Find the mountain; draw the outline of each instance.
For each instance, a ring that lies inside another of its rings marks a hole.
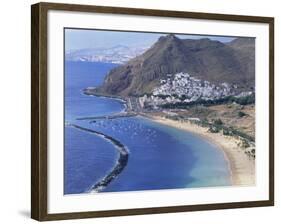
[[[204,39],[180,39],[173,35],[161,36],[154,45],[142,54],[130,60],[126,63],[111,70],[107,76],[102,86],[96,89],[97,92],[106,94],[126,96],[129,95],[141,95],[147,93],[152,93],[155,88],[160,86],[162,81],[168,79],[176,74],[181,72],[186,73],[199,80],[206,81],[216,84],[226,83],[230,85],[235,85],[238,90],[249,90],[254,88],[255,84],[255,73],[254,69],[255,57],[254,38],[238,38],[229,43],[223,43],[206,38]]]
[[[66,60],[69,61],[81,61],[106,62],[110,63],[123,64],[130,60],[131,59],[141,54],[146,50],[147,50],[147,47],[131,47],[120,45],[119,45],[109,48],[92,48],[77,50],[66,52]]]
[[[240,65],[242,70],[244,71],[247,76],[248,74],[248,80],[250,81],[254,78],[255,74],[255,39],[253,38],[237,38],[228,44],[235,52],[235,56],[239,62]]]

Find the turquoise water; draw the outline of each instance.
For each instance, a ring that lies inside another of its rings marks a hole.
[[[126,191],[170,189],[192,187],[202,187],[225,186],[230,185],[228,164],[224,157],[222,152],[209,142],[191,133],[160,124],[139,116],[109,120],[104,119],[94,122],[76,120],[75,118],[113,114],[124,109],[123,103],[118,100],[84,95],[81,90],[89,86],[97,86],[101,84],[107,72],[115,66],[114,64],[78,62],[67,62],[65,68],[65,121],[97,131],[113,137],[126,146],[129,152],[128,163],[122,172],[106,187],[102,191],[107,192]],[[109,142],[91,133],[84,132],[71,127],[65,126],[65,151],[64,190],[65,194],[85,193],[112,170],[118,158],[118,153],[115,147]]]

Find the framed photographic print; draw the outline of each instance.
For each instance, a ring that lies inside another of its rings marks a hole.
[[[32,170],[32,218],[42,221],[49,220],[145,214],[263,206],[272,206],[274,202],[274,29],[274,18],[262,17],[171,11],[48,3],[39,3],[32,6]]]

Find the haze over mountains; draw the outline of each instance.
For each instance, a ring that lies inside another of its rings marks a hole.
[[[115,45],[117,46],[106,48],[90,48],[78,50],[70,51],[66,53],[66,60],[69,61],[79,61],[98,62],[113,63],[118,64],[122,64],[127,62],[131,59],[141,54],[149,48],[145,46],[131,47],[126,46],[122,45]]]
[[[178,73],[187,73],[198,80],[207,81],[216,85],[224,83],[235,86],[240,91],[245,91],[254,90],[255,82],[255,38],[238,38],[228,43],[223,43],[218,41],[207,39],[180,39],[173,35],[161,36],[156,43],[143,53],[131,59],[126,63],[115,68],[107,75],[103,85],[95,90],[100,93],[123,96],[136,95],[142,95],[148,93],[152,93],[155,88],[160,86],[162,81]]]

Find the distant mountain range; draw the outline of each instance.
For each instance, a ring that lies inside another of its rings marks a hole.
[[[236,91],[245,91],[254,90],[255,84],[255,38],[238,38],[228,43],[223,43],[218,41],[207,39],[180,39],[173,35],[161,36],[156,43],[140,55],[140,51],[134,54],[139,56],[133,57],[132,54],[126,57],[129,61],[111,70],[105,79],[103,85],[94,91],[103,94],[118,95],[122,96],[150,94],[161,85],[161,83],[174,78],[175,74],[183,72],[188,74],[198,80],[207,81],[214,85],[220,85],[226,82],[230,87],[235,86]],[[125,60],[118,60],[123,63]]]
[[[65,56],[67,61],[79,61],[98,62],[103,62],[119,64],[123,64],[127,62],[131,59],[141,54],[146,51],[149,47],[131,47],[120,45],[118,45],[113,47],[107,48],[93,48],[77,50],[66,52]]]

